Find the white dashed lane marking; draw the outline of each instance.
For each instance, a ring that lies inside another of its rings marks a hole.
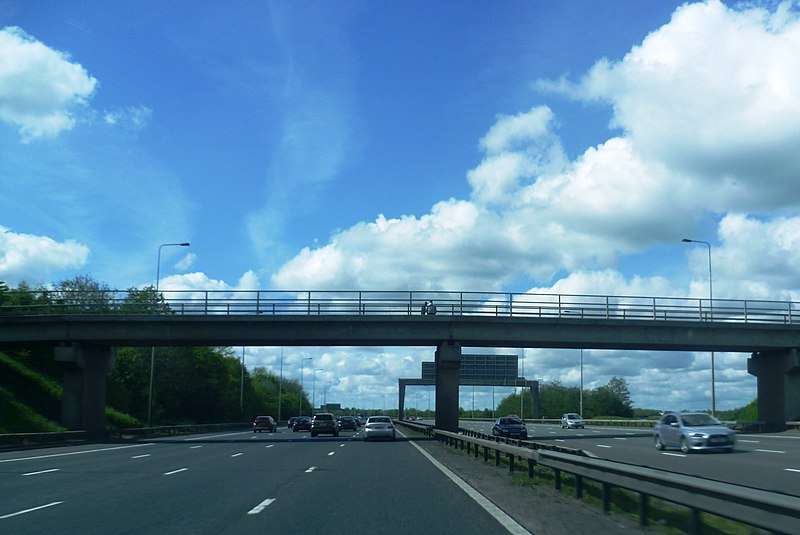
[[[55,472],[61,470],[56,468],[54,469],[50,469],[32,472],[21,474],[24,476],[29,476],[42,474]]]
[[[256,514],[260,513],[262,510],[275,501],[275,499],[274,498],[270,498],[265,500],[255,507],[248,512],[249,515]]]

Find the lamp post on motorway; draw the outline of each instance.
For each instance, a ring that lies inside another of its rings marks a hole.
[[[331,382],[327,382],[324,388],[323,400],[323,404],[325,408],[326,411],[327,409],[327,392],[332,383]]]
[[[315,408],[316,408],[315,393],[315,388],[316,372],[319,371],[325,371],[322,369],[315,369],[313,374],[312,391],[312,416],[313,416]]]
[[[583,350],[581,347],[580,352],[580,387],[579,408],[579,412],[582,419],[583,417],[583,376]]]
[[[163,247],[172,246],[187,247],[191,244],[187,242],[181,243],[169,243],[161,244],[158,249],[157,270],[157,274],[155,287],[154,304],[153,313],[157,314],[157,305],[159,297],[160,265],[161,252]],[[152,427],[152,401],[154,374],[155,346],[151,346],[151,359],[148,403],[148,427]]]
[[[245,356],[245,348],[243,345],[242,350],[241,366],[240,385],[240,413],[242,421],[244,417],[243,396],[244,374],[245,364],[244,366]]]
[[[304,388],[304,381],[303,377],[304,373],[304,363],[307,359],[313,361],[313,357],[309,357],[307,358],[303,358],[301,362],[301,381],[300,401],[299,399],[300,405],[300,410],[299,415],[303,416],[302,415],[302,404]],[[313,414],[313,407],[312,409],[312,416]]]
[[[711,244],[705,241],[683,238],[681,242],[703,244],[707,247],[708,253],[709,290],[709,317],[712,322],[713,320],[713,286]],[[713,350],[711,353],[711,412],[712,416],[715,416],[715,355]]]

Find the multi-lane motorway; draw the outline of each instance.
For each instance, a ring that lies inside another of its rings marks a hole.
[[[307,432],[295,433],[281,427],[278,433],[233,432],[128,443],[109,443],[0,453],[0,533],[28,534],[93,533],[363,533],[526,533],[494,506],[470,495],[411,442],[400,435],[396,442],[363,442],[360,433],[342,432],[340,437],[310,437]],[[708,453],[685,455],[678,451],[656,451],[649,430],[591,427],[569,430],[550,425],[529,425],[529,439],[583,449],[596,457],[800,496],[800,434],[740,434],[736,452],[728,454]],[[492,423],[461,421],[461,425],[489,434]]]
[[[396,442],[363,442],[359,433],[342,432],[340,437],[310,437],[308,433],[294,433],[282,427],[276,434],[244,432],[201,435],[128,444],[98,444],[0,453],[0,533],[18,534],[107,533],[282,533],[507,533],[515,524],[489,504],[481,505],[419,451],[414,443],[399,436]]]
[[[654,468],[670,472],[690,475],[778,492],[800,496],[800,433],[762,434],[739,434],[736,450],[732,453],[715,453],[707,452],[684,454],[677,450],[657,451],[654,446],[652,430],[646,429],[597,427],[588,426],[584,429],[561,429],[559,425],[528,424],[529,440],[560,445],[583,450],[599,458]],[[460,426],[487,434],[491,434],[492,422],[461,421]]]

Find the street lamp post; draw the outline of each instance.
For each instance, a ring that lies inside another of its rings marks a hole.
[[[163,247],[172,246],[188,247],[191,243],[185,242],[181,243],[169,243],[161,244],[158,249],[157,268],[157,273],[155,289],[153,314],[157,313],[157,306],[159,295],[160,269],[160,265],[161,251]],[[149,387],[148,406],[148,427],[151,427],[152,423],[152,399],[154,375],[155,346],[151,346],[151,361]]]
[[[323,404],[325,408],[326,411],[327,409],[327,392],[332,383],[328,382],[325,386],[324,389],[323,400]]]
[[[244,374],[245,348],[243,345],[242,350],[241,366],[240,385],[240,412],[242,421],[244,417],[243,396]]]
[[[280,422],[282,419],[282,390],[283,368],[283,347],[281,347],[280,361],[279,384],[278,409],[278,421]]]
[[[315,388],[316,372],[319,371],[325,371],[322,369],[315,369],[313,374],[312,391],[312,416],[313,416],[315,408],[316,408],[315,393]]]
[[[584,414],[583,407],[583,350],[581,347],[580,352],[580,385],[579,408],[579,412],[582,419]]]
[[[709,315],[710,321],[713,321],[713,286],[711,244],[705,241],[683,238],[681,242],[690,243],[696,243],[703,244],[707,247],[708,253],[709,290]],[[711,410],[712,416],[715,416],[715,355],[713,350],[711,353]]]
[[[307,358],[303,358],[301,362],[301,381],[300,404],[300,409],[299,415],[303,416],[302,415],[302,403],[304,388],[304,381],[303,377],[304,373],[304,363],[307,359],[313,361],[313,357],[309,357]],[[313,410],[312,408],[312,412],[313,414]]]

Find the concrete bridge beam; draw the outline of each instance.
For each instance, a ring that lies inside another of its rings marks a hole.
[[[64,387],[62,403],[62,425],[71,430],[85,430],[98,436],[106,433],[105,415],[107,374],[113,369],[114,356],[110,348],[85,344],[72,343],[67,345],[62,345],[55,348],[55,360],[64,363]]]
[[[770,429],[784,429],[786,421],[794,421],[800,419],[800,357],[797,349],[754,352],[748,360],[748,373],[757,377],[757,391],[758,419],[765,422]]]

